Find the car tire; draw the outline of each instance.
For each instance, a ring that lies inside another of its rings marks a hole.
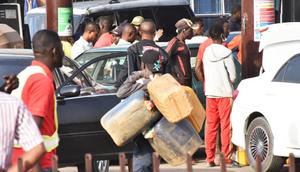
[[[262,164],[262,171],[265,172],[270,172],[279,171],[283,166],[284,162],[284,158],[282,157],[274,156],[273,153],[273,136],[270,128],[268,124],[268,123],[264,117],[258,117],[253,120],[250,124],[247,131],[246,136],[246,149],[248,159],[250,164],[252,168],[256,168],[256,158],[258,154],[260,155]]]
[[[109,164],[110,164],[109,160],[94,160],[92,164],[93,172],[108,172],[109,170]],[[77,165],[78,172],[85,172],[85,166],[84,164],[81,164]]]

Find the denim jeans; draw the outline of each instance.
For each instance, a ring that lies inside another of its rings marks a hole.
[[[152,153],[153,151],[151,146],[149,142],[141,135],[139,135],[135,140],[135,144],[133,152],[133,172],[151,172],[153,171],[152,162]]]

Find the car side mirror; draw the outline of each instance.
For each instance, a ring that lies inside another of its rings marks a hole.
[[[58,98],[73,97],[79,96],[81,91],[81,87],[78,85],[68,85],[64,86],[60,89],[58,94]]]

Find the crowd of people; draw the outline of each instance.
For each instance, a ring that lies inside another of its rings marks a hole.
[[[230,115],[233,93],[233,83],[237,75],[230,47],[231,43],[224,44],[231,29],[240,30],[240,11],[234,9],[232,17],[228,20],[221,19],[215,22],[208,30],[208,36],[204,36],[204,22],[200,19],[193,21],[184,18],[177,21],[175,25],[177,35],[172,38],[164,50],[155,43],[163,34],[162,30],[157,31],[155,23],[150,19],[145,19],[141,16],[137,16],[130,22],[125,21],[118,26],[113,28],[113,21],[110,17],[102,16],[96,22],[86,21],[83,33],[77,41],[73,44],[53,31],[45,30],[38,31],[33,38],[33,51],[35,57],[31,65],[18,74],[18,78],[14,75],[4,76],[5,83],[0,89],[0,138],[1,142],[0,149],[0,171],[15,171],[18,158],[23,156],[23,167],[26,171],[36,165],[33,169],[38,171],[51,172],[51,157],[55,155],[59,140],[57,132],[58,127],[56,109],[55,90],[52,72],[56,67],[61,67],[64,54],[71,58],[75,58],[83,52],[94,47],[101,47],[121,45],[130,45],[128,49],[128,58],[131,62],[128,73],[124,73],[115,86],[119,88],[117,94],[118,98],[126,98],[139,89],[145,89],[148,82],[161,74],[169,73],[182,85],[192,87],[192,72],[190,61],[191,55],[185,40],[195,39],[201,42],[199,48],[195,70],[196,79],[204,85],[204,91],[206,98],[206,124],[205,139],[206,159],[209,166],[216,166],[215,159],[217,143],[216,139],[220,128],[221,150],[225,155],[225,159],[228,164],[234,163],[231,159],[232,149],[230,138]],[[135,140],[135,145],[133,153],[133,172],[152,172],[152,161],[151,154],[153,150],[144,137],[138,136]],[[16,97],[10,96],[9,92]]]

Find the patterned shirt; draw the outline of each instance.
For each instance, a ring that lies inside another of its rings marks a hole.
[[[39,144],[43,141],[38,128],[35,123],[31,114],[20,101],[13,97],[0,91],[0,153],[0,172],[8,168],[11,164],[11,153],[13,145],[13,141],[14,139],[18,140],[20,144],[25,151],[29,151],[30,150]]]

